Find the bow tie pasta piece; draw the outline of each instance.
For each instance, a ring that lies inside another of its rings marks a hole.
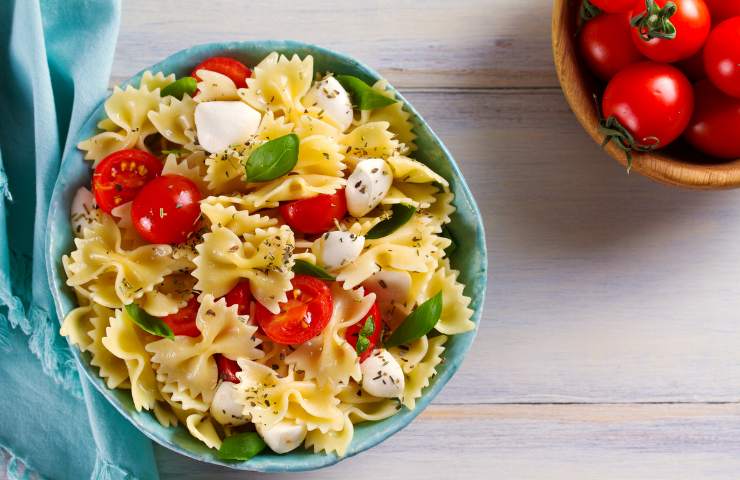
[[[396,348],[391,349],[391,353],[399,362],[404,370],[405,376],[405,386],[402,401],[403,405],[412,410],[415,408],[416,400],[422,395],[423,389],[429,385],[430,380],[437,372],[436,368],[442,361],[442,355],[447,336],[440,335],[429,339],[425,336],[415,342],[420,345],[415,347],[425,351],[423,356],[416,354],[407,357],[405,362],[400,350]]]
[[[191,150],[194,149],[196,134],[194,116],[194,112],[196,103],[189,95],[185,94],[181,101],[173,97],[169,98],[169,103],[165,102],[159,103],[159,108],[148,112],[148,119],[157,131],[166,139],[172,143],[182,145]]]
[[[110,324],[106,330],[106,336],[101,340],[103,344],[111,354],[124,361],[128,370],[131,388],[131,392],[135,407],[139,412],[143,409],[149,410],[153,408],[160,397],[155,375],[151,365],[150,356],[145,349],[148,334],[139,329],[124,310],[116,310],[115,315],[110,318]]]
[[[201,192],[208,192],[208,186],[204,179],[202,166],[205,165],[205,156],[204,152],[200,151],[194,153],[188,157],[181,160],[174,154],[169,154],[166,158],[161,175],[181,175],[194,182]],[[197,158],[201,156],[204,158],[200,162]],[[196,159],[191,162],[190,157]]]
[[[395,179],[402,182],[417,183],[436,183],[442,186],[445,191],[449,191],[449,184],[446,179],[432,170],[432,169],[418,161],[402,155],[394,155],[385,159],[391,168]]]
[[[153,290],[144,294],[139,303],[140,307],[149,314],[156,317],[162,317],[173,314],[186,305],[188,301],[193,295],[193,288],[197,280],[186,272],[176,272],[165,277],[163,281],[156,285]]]
[[[246,323],[246,318],[237,315],[236,305],[228,308],[224,299],[214,301],[213,295],[203,295],[196,319],[196,324],[201,333],[200,337],[175,336],[174,340],[164,339],[153,342],[146,346],[146,350],[153,354],[152,362],[157,365],[157,375],[165,384],[176,383],[180,391],[185,389],[194,399],[198,399],[210,404],[218,382],[218,369],[213,355],[220,354],[231,359],[245,358],[252,359],[261,358],[262,352],[257,348],[259,341],[254,337],[257,327]]]
[[[205,401],[201,395],[194,395],[187,385],[175,380],[171,380],[168,376],[161,372],[157,372],[157,380],[160,385],[160,391],[170,403],[175,403],[181,409],[186,412],[207,412],[210,405],[210,401]]]
[[[152,72],[147,70],[143,74],[139,84],[140,89],[146,89],[153,92],[157,89],[162,89],[175,81],[176,77],[174,74],[164,75],[163,72],[157,72],[156,74],[152,74]]]
[[[297,372],[303,372],[305,380],[314,380],[320,384],[326,383],[333,384],[348,384],[350,377],[358,382],[361,378],[360,368],[354,346],[349,344],[344,337],[346,329],[358,322],[366,315],[375,301],[375,294],[363,296],[361,292],[350,290],[343,290],[340,286],[335,284],[332,288],[333,306],[332,316],[329,322],[320,335],[298,346],[296,350],[285,359],[287,364],[294,366]]]
[[[198,254],[195,260],[196,268],[192,275],[199,280],[194,289],[218,297],[225,295],[243,278],[250,280],[250,287],[254,298],[275,314],[279,311],[278,303],[287,301],[286,292],[292,288],[290,281],[293,277],[293,251],[295,242],[293,232],[286,226],[265,228],[257,228],[254,232],[242,234],[242,239],[227,227],[217,227],[203,237],[203,242],[196,247]]]
[[[303,113],[304,109],[300,101],[310,89],[313,77],[313,57],[309,55],[302,60],[295,54],[289,61],[286,56],[273,52],[260,62],[253,70],[253,77],[246,79],[248,88],[237,90],[241,99],[251,106],[263,112],[269,110],[282,113],[290,119]]]
[[[172,248],[167,245],[146,245],[130,250],[122,249],[120,230],[110,216],[101,216],[101,222],[83,230],[83,237],[75,239],[76,250],[63,260],[68,280],[67,284],[72,287],[87,286],[91,293],[91,299],[97,303],[106,304],[106,298],[97,294],[95,286],[100,286],[102,280],[111,281],[102,274],[115,273],[115,281],[103,288],[109,289],[113,285],[121,305],[129,304],[152,289],[173,271]]]
[[[243,144],[241,145],[234,145],[220,152],[209,155],[205,161],[207,168],[204,179],[207,184],[207,191],[217,194],[246,191],[246,175],[244,166],[244,162],[248,159],[252,149],[252,145]]]
[[[219,101],[240,100],[235,83],[227,76],[217,72],[202,69],[195,72],[200,79],[197,85],[198,92],[193,99],[198,103],[212,101]]]
[[[390,130],[396,135],[396,137],[405,147],[401,153],[405,154],[416,150],[415,140],[416,136],[413,132],[413,126],[410,120],[410,113],[403,109],[403,102],[399,101],[390,105],[372,110],[361,112],[360,124],[376,122],[388,122]],[[383,79],[378,81],[371,87],[376,91],[389,98],[395,98],[394,93],[387,89],[388,82]]]
[[[250,233],[253,233],[259,229],[266,229],[277,225],[278,219],[266,216],[262,216],[258,214],[251,214],[245,210],[238,210],[232,205],[225,205],[218,203],[211,203],[210,200],[214,197],[210,197],[201,203],[201,210],[203,214],[209,222],[212,228],[226,227],[235,234],[239,236]]]
[[[148,119],[148,113],[157,110],[161,101],[159,88],[151,91],[144,87],[138,89],[129,85],[123,90],[116,86],[113,93],[104,104],[105,111],[110,121],[102,125],[116,127],[115,131],[105,131],[79,143],[77,147],[86,152],[85,159],[94,161],[94,166],[110,153],[135,146],[142,150],[148,151],[144,141],[146,137],[155,132],[155,128]]]
[[[247,360],[238,360],[241,372],[237,373],[240,382],[237,386],[237,401],[244,406],[243,414],[251,418],[254,423],[270,427],[285,419],[289,419],[306,426],[309,431],[318,429],[323,432],[341,430],[344,422],[344,415],[338,407],[339,401],[335,396],[334,386],[321,387],[315,382],[296,380],[293,371],[285,377],[278,377],[272,369],[259,363]]]
[[[341,138],[340,142],[346,157],[347,163],[350,168],[354,168],[359,161],[364,158],[386,158],[399,153],[402,149],[400,142],[394,138],[394,134],[389,130],[390,124],[382,121],[364,124],[359,126],[348,133]]]
[[[191,435],[201,441],[210,448],[217,449],[221,447],[222,442],[217,432],[213,422],[210,416],[201,414],[194,413],[187,416],[185,423],[188,430]]]
[[[296,122],[295,133],[302,139],[314,135],[326,136],[335,140],[339,140],[343,135],[341,131],[335,126],[328,122],[316,117],[315,115],[309,114],[302,114]]]
[[[464,286],[457,281],[458,271],[450,269],[448,263],[444,261],[442,266],[432,275],[426,286],[425,291],[418,296],[418,301],[428,298],[440,291],[443,291],[443,307],[441,315],[435,329],[441,333],[449,335],[463,333],[473,330],[476,325],[470,320],[474,312],[469,307],[471,299],[463,294]]]

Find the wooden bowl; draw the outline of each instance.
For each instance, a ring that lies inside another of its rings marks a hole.
[[[594,94],[601,98],[603,87],[588,70],[578,58],[575,32],[580,0],[554,0],[552,16],[552,47],[557,74],[564,94],[571,108],[584,128],[597,143],[601,144],[604,136],[598,132],[599,120],[594,99]],[[740,160],[723,161],[703,154],[695,150],[682,140],[680,140],[661,151],[646,153],[633,153],[632,170],[660,182],[671,185],[697,189],[724,189],[740,187]],[[613,158],[626,167],[627,160],[625,153],[617,146],[611,143],[604,148]]]

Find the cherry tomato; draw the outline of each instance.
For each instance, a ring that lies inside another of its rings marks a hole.
[[[728,95],[735,97],[740,97],[740,17],[734,17],[721,23],[711,32],[704,48],[704,66],[708,77],[718,88]]]
[[[238,284],[229,291],[224,297],[228,306],[238,305],[238,315],[249,315],[250,311],[250,304],[252,300],[252,296],[250,288],[249,280],[241,280]]]
[[[723,21],[736,16],[740,16],[740,0],[704,0],[710,11],[713,24],[717,25]]]
[[[241,369],[236,361],[228,358],[220,354],[216,354],[215,357],[219,374],[219,379],[225,381],[237,384],[241,382],[236,375]]]
[[[185,241],[190,234],[195,230],[197,221],[200,215],[200,205],[201,195],[196,185],[186,177],[178,175],[163,175],[152,180],[141,189],[133,201],[131,212],[133,223],[138,233],[146,240],[152,243],[179,243]]]
[[[609,13],[628,13],[634,8],[636,4],[644,4],[644,0],[589,0],[591,4],[597,7],[604,12]]]
[[[347,329],[345,335],[346,340],[354,347],[356,348],[360,332],[369,317],[372,317],[374,326],[374,332],[368,337],[369,343],[368,347],[359,356],[360,362],[362,362],[369,357],[373,350],[380,342],[383,326],[380,310],[376,302],[373,305],[366,315],[358,322]]]
[[[143,186],[161,173],[163,166],[161,161],[154,156],[142,150],[128,149],[112,153],[103,159],[94,170],[92,182],[92,188],[98,205],[105,213],[110,213],[113,208],[132,200]]]
[[[673,66],[649,62],[641,62],[627,67],[615,76],[608,84],[602,100],[602,112],[606,120],[612,117],[633,136],[632,146],[625,138],[618,138],[626,146],[639,150],[643,147],[656,148],[665,147],[679,137],[690,121],[694,106],[694,98],[692,86],[683,73]]]
[[[193,296],[188,302],[186,306],[181,308],[178,312],[162,317],[162,321],[168,325],[175,335],[182,335],[192,337],[198,337],[201,333],[196,324],[196,318],[200,305],[195,296]]]
[[[273,341],[280,344],[295,345],[303,343],[320,334],[331,318],[333,307],[333,298],[329,287],[327,283],[314,277],[303,275],[296,275],[292,281],[293,290],[288,293],[288,301],[280,304],[280,313],[274,315],[258,302],[256,302],[255,315],[256,321],[264,333]]]
[[[736,159],[740,157],[740,99],[726,95],[718,89],[708,80],[703,80],[696,84],[695,88],[696,102],[696,109],[685,134],[686,139],[697,149],[707,154],[722,158]]]
[[[697,53],[702,47],[710,31],[711,25],[711,17],[707,6],[704,0],[655,0],[655,11],[649,12],[643,7],[632,12],[632,16],[642,16],[641,21],[633,28],[632,37],[634,43],[642,54],[653,61],[671,63],[686,59]],[[660,38],[659,35],[669,33],[665,26],[667,22],[675,28],[675,38]],[[670,10],[662,8],[669,3],[673,3],[676,9],[675,13],[670,16]]]
[[[295,231],[312,234],[321,234],[334,228],[334,221],[343,219],[347,213],[346,199],[344,189],[340,189],[333,194],[324,194],[302,200],[298,200],[280,205],[280,212],[288,225]]]
[[[579,47],[581,56],[595,75],[604,80],[609,80],[626,66],[644,59],[632,42],[631,35],[630,17],[628,13],[617,13],[600,15],[585,23],[579,34]]]
[[[198,81],[202,80],[195,74],[199,70],[208,70],[222,74],[230,78],[238,88],[247,88],[246,79],[251,77],[252,72],[247,66],[235,59],[228,57],[220,57],[216,56],[207,59],[194,68],[191,74]]]

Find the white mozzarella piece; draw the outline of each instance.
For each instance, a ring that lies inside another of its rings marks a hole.
[[[315,83],[305,96],[303,102],[307,106],[315,106],[321,109],[336,122],[342,131],[347,130],[351,124],[353,119],[353,111],[351,101],[348,93],[339,82],[333,76],[329,76]]]
[[[209,153],[218,153],[231,145],[245,143],[252,135],[256,134],[262,117],[259,112],[241,101],[213,101],[200,103],[196,106],[194,115],[197,134],[199,144]]]
[[[269,448],[276,453],[281,454],[291,451],[300,446],[307,434],[307,429],[305,425],[300,425],[290,421],[283,420],[268,428],[260,424],[256,424],[256,430],[263,439]]]
[[[393,179],[392,173],[389,166],[382,158],[370,158],[359,162],[347,180],[347,184],[345,192],[348,210],[353,217],[361,217],[373,210],[383,199],[390,189]]]
[[[211,416],[218,422],[223,425],[238,426],[248,423],[249,418],[243,415],[243,406],[236,401],[237,387],[235,383],[223,381],[218,387],[213,398],[210,409]]]
[[[317,257],[317,262],[324,268],[330,271],[339,269],[355,260],[361,254],[365,241],[365,237],[356,235],[345,231],[333,231],[325,233],[316,241],[314,251]]]
[[[400,398],[403,394],[405,386],[405,378],[401,367],[392,355],[385,349],[380,348],[374,351],[365,361],[361,363],[362,381],[362,389],[369,394],[381,398]]]
[[[409,293],[411,289],[412,280],[410,274],[405,271],[383,270],[375,273],[362,283],[366,291],[375,293],[376,297],[376,301],[383,317],[392,325],[397,325],[410,312],[409,305]]]
[[[97,208],[93,193],[85,187],[80,187],[76,192],[71,204],[70,212],[73,231],[76,236],[81,237],[83,229],[94,222],[97,217]]]

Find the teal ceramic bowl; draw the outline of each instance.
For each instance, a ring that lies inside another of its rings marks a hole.
[[[450,227],[458,246],[451,258],[454,268],[461,271],[460,279],[466,286],[465,293],[473,299],[471,306],[475,311],[473,321],[479,323],[486,286],[487,256],[482,221],[474,199],[451,154],[418,113],[402,96],[398,95],[412,115],[418,147],[415,157],[431,167],[449,181],[456,197],[454,204],[457,209]],[[244,462],[230,462],[219,459],[213,451],[191,437],[184,427],[164,428],[149,412],[136,412],[128,391],[108,389],[95,368],[90,365],[90,357],[71,346],[77,361],[88,378],[116,409],[142,432],[156,442],[174,451],[197,460],[241,470],[269,472],[304,471],[328,466],[342,460],[335,455],[317,454],[303,448],[284,455],[265,453]],[[288,55],[313,55],[316,70],[355,75],[371,83],[381,77],[377,72],[351,58],[319,47],[292,41],[256,41],[206,44],[183,50],[146,69],[155,72],[174,73],[178,76],[188,75],[193,66],[214,55],[233,56],[248,65],[254,65],[273,50]],[[82,152],[75,150],[65,156],[53,194],[48,220],[47,263],[50,285],[55,301],[58,317],[62,318],[76,306],[73,292],[66,286],[61,257],[73,249],[73,237],[69,221],[69,208],[76,188],[90,183],[91,173],[90,163],[83,160]],[[413,410],[403,410],[389,419],[357,425],[353,440],[344,459],[376,445],[408,425],[436,396],[459,367],[477,332],[472,332],[451,337],[447,344],[444,362]],[[93,112],[74,139],[74,144],[96,133],[96,125],[105,115],[102,102]],[[143,71],[123,83],[137,85]]]

